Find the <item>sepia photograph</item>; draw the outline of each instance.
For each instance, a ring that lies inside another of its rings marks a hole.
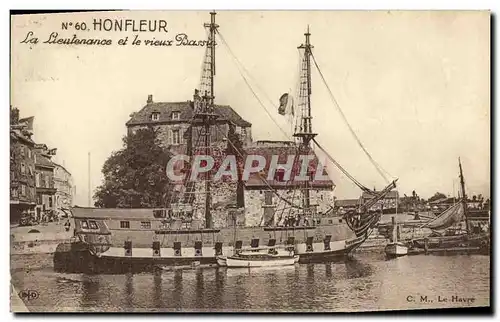
[[[196,11],[10,12],[10,309],[14,313],[67,312],[274,312],[278,313],[418,311],[440,309],[486,309],[491,307],[491,106],[491,11],[318,10],[312,11]]]

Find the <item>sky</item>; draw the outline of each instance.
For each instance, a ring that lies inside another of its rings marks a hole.
[[[248,87],[226,46],[220,43],[216,55],[216,103],[230,105],[245,119],[251,122],[254,140],[287,140],[277,124],[286,131],[291,127],[275,110],[280,95],[297,86],[298,47],[304,40],[304,32],[309,24],[314,55],[330,88],[352,127],[371,155],[393,178],[397,178],[400,195],[416,192],[426,199],[438,191],[451,195],[458,190],[458,156],[462,161],[468,194],[490,195],[490,17],[488,12],[320,11],[303,12],[299,11],[222,11],[216,14],[220,32],[239,61],[249,73],[246,77],[265,106],[261,106]],[[130,114],[139,110],[146,104],[147,96],[152,93],[154,101],[183,101],[192,99],[193,89],[198,87],[204,51],[204,47],[155,47],[129,44],[136,34],[141,39],[170,39],[183,32],[193,41],[207,38],[202,24],[210,20],[208,12],[143,11],[17,16],[12,18],[11,57],[11,104],[19,108],[22,117],[35,115],[34,140],[59,150],[54,160],[64,165],[72,173],[76,188],[75,204],[87,206],[88,152],[92,153],[90,175],[92,195],[102,179],[102,165],[112,152],[121,148]],[[313,130],[319,134],[317,139],[332,156],[359,181],[369,187],[383,188],[386,183],[357,144],[331,99],[317,71],[312,71],[312,100]],[[93,31],[93,19],[166,20],[168,32]],[[94,46],[43,44],[54,31],[61,37],[104,38],[114,41],[111,46]],[[329,173],[336,186],[336,198],[357,198],[361,190],[332,168]],[[61,29],[62,22],[84,22],[90,30]],[[30,30],[40,39],[37,44],[21,43]],[[128,44],[120,47],[117,40],[129,36]]]

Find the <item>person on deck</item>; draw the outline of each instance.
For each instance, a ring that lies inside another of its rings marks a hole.
[[[66,232],[68,232],[70,230],[71,224],[69,220],[69,218],[64,225],[65,227]]]

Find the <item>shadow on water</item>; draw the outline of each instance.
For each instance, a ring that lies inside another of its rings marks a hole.
[[[134,275],[128,272],[125,276],[125,289],[124,300],[122,304],[122,307],[129,308],[133,308],[134,306],[134,302],[135,292],[133,283],[134,281]]]
[[[13,273],[13,278],[20,289],[32,288],[36,285],[44,288],[45,292],[34,305],[62,310],[71,308],[83,311],[183,310],[194,311],[270,311],[319,310],[332,311],[409,307],[405,297],[401,299],[401,294],[420,294],[438,291],[446,295],[453,295],[459,290],[473,290],[479,303],[489,303],[489,258],[468,256],[444,258],[433,256],[402,257],[389,262],[377,257],[360,257],[343,261],[317,264],[302,264],[288,267],[240,269],[214,268],[166,271],[159,271],[152,273],[104,275],[70,274],[53,273],[43,269],[32,270],[28,273],[19,270]],[[432,276],[426,273],[432,269]],[[420,282],[425,278],[426,284]]]
[[[163,302],[162,279],[162,272],[157,270],[154,274],[153,280],[154,286],[154,290],[153,294],[154,304],[156,308],[160,308],[163,306]]]
[[[345,261],[346,272],[347,274],[347,279],[352,279],[368,277],[372,275],[373,275],[373,267],[369,264],[356,259],[350,259]]]
[[[80,303],[82,308],[94,308],[100,304],[98,300],[101,285],[100,281],[101,277],[97,275],[83,275],[82,280],[81,299]]]

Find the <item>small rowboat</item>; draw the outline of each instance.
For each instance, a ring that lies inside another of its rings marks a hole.
[[[408,254],[408,247],[404,244],[400,242],[392,242],[394,243],[389,243],[385,248],[385,252],[387,256],[388,257],[392,258],[397,257],[404,256]]]
[[[254,254],[245,254],[241,253],[234,256],[230,256],[226,257],[225,262],[225,266],[230,267],[270,267],[283,266],[294,265],[298,261],[299,257],[298,255],[278,255],[258,253]],[[223,261],[221,258],[221,264]]]
[[[218,265],[222,267],[228,267],[227,262],[228,258],[231,258],[234,264],[234,260],[251,260],[254,262],[250,265],[246,264],[245,266],[229,266],[232,267],[259,267],[280,266],[284,265],[276,265],[267,263],[263,264],[264,263],[258,264],[257,262],[269,261],[272,259],[279,259],[280,261],[284,261],[284,259],[293,259],[294,263],[298,263],[299,259],[299,255],[294,255],[294,251],[289,249],[289,247],[281,245],[272,246],[250,247],[241,248],[237,253],[232,256],[217,256],[216,259]]]

